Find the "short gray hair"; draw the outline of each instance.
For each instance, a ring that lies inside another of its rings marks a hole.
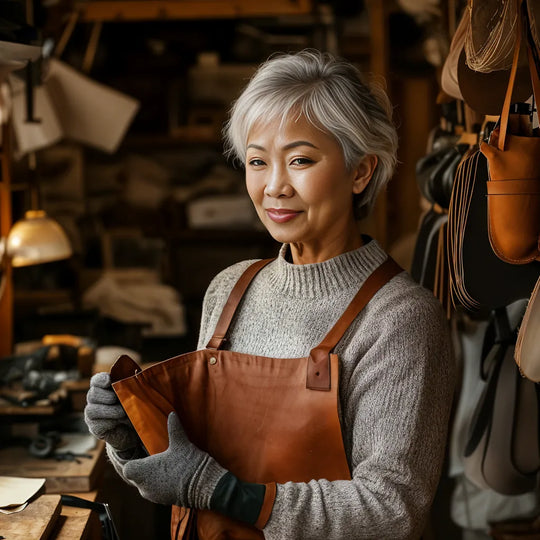
[[[351,171],[367,153],[378,157],[378,164],[366,189],[354,198],[356,218],[362,218],[370,212],[377,196],[392,176],[395,167],[398,141],[396,130],[392,122],[392,107],[384,90],[376,85],[368,86],[358,69],[349,62],[316,50],[304,50],[298,53],[273,56],[261,65],[231,109],[230,117],[224,128],[225,155],[235,158],[245,165],[246,146],[249,134],[254,125],[261,122],[267,123],[280,118],[282,123],[292,114],[302,115],[315,126],[334,137],[342,148],[346,167]]]

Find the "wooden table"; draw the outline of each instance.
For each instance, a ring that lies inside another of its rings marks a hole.
[[[60,494],[44,494],[35,499],[21,512],[8,515],[0,514],[0,533],[7,540],[99,540],[101,536],[101,527],[98,516],[90,510],[62,505]],[[82,494],[85,499],[94,501],[97,495],[97,490],[86,494]]]
[[[42,495],[29,504],[23,511],[8,515],[0,514],[0,527],[1,535],[7,540],[43,540],[51,538],[56,523],[61,511],[60,495]]]
[[[0,533],[7,540],[97,540],[101,538],[101,528],[97,514],[88,509],[79,508],[62,505],[60,494],[69,494],[95,502],[105,463],[105,444],[99,440],[96,449],[89,452],[92,458],[79,458],[79,463],[72,461],[57,461],[53,459],[41,459],[31,456],[25,447],[11,447],[0,449],[0,475],[45,478],[45,493],[34,500],[20,513],[8,515],[0,515]]]
[[[31,456],[25,447],[9,447],[0,449],[0,475],[36,478],[45,478],[46,493],[79,493],[92,491],[97,485],[105,467],[105,446],[103,441],[98,441],[96,448],[88,453],[93,457],[89,458],[78,458],[78,462],[65,460],[57,461],[53,458],[42,459]]]
[[[71,540],[75,539],[88,540],[97,540],[101,539],[101,526],[97,515],[88,509],[73,507],[62,505],[62,509],[51,538],[55,540]],[[87,500],[95,501],[97,494],[97,490],[91,492],[72,494]]]

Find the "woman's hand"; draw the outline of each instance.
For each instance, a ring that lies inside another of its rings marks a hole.
[[[90,381],[90,388],[87,394],[87,404],[84,411],[85,420],[90,432],[96,437],[105,441],[116,451],[124,455],[139,447],[141,443],[135,430],[120,403],[111,385],[109,373],[102,372],[93,376]]]
[[[172,412],[168,418],[169,448],[164,452],[140,459],[130,461],[123,467],[123,473],[127,480],[136,485],[141,495],[145,498],[156,503],[202,509],[210,509],[210,501],[218,480],[227,472],[209,455],[192,444],[187,437],[176,413]]]

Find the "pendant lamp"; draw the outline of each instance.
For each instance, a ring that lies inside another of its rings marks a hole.
[[[73,252],[66,234],[60,225],[54,220],[48,217],[44,210],[30,210],[25,213],[24,218],[16,222],[10,230],[6,243],[6,254],[10,258],[12,267],[20,267],[50,262],[69,258]]]

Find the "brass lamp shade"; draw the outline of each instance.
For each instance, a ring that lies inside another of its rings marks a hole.
[[[60,224],[48,217],[44,210],[30,210],[25,213],[25,217],[14,224],[7,238],[7,254],[10,258],[13,267],[20,267],[50,262],[67,258],[72,255],[72,249],[66,234]]]

